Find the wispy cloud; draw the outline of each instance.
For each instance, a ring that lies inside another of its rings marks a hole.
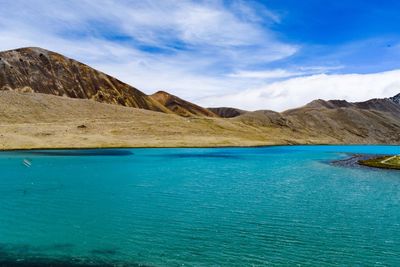
[[[289,56],[296,52],[296,46],[277,41],[274,34],[253,21],[241,19],[240,12],[245,12],[243,8],[231,9],[218,1],[201,2],[197,1],[162,1],[158,0],[148,1],[107,1],[103,0],[95,1],[48,1],[44,0],[34,1],[16,1],[2,1],[4,15],[0,20],[3,30],[11,31],[33,43],[39,43],[50,47],[52,43],[40,43],[41,37],[53,37],[62,40],[72,40],[78,45],[86,39],[98,39],[123,44],[128,47],[152,53],[151,47],[171,53],[185,53],[194,56],[200,56],[218,59],[241,65],[249,65],[253,63],[252,58],[258,57],[257,63],[279,59]],[[39,36],[36,41],[31,35]],[[247,10],[251,10],[251,6],[247,6]],[[247,61],[245,55],[249,57]]]
[[[263,23],[279,23],[279,16],[264,7],[254,5],[244,1],[232,1],[228,6],[222,1],[155,0],[151,1],[116,1],[104,0],[94,1],[82,0],[60,1],[40,0],[36,1],[0,0],[1,13],[0,20],[0,50],[26,46],[38,46],[56,51],[94,66],[150,93],[160,87],[191,99],[208,94],[232,89],[232,80],[225,75],[236,69],[246,69],[260,64],[264,64],[291,56],[298,50],[298,46],[280,41],[268,28],[262,27]]]

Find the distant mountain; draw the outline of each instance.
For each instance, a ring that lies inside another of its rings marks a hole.
[[[302,107],[285,111],[281,113],[269,111],[260,111],[250,112],[237,117],[235,119],[249,125],[283,129],[290,129],[299,136],[308,136],[312,139],[321,139],[321,138],[337,140],[337,143],[400,143],[400,106],[391,99],[373,99],[363,102],[352,103],[341,100],[332,100],[328,101],[320,100],[316,100]]]
[[[317,99],[305,105],[305,107],[312,108],[325,108],[332,109],[337,108],[350,107],[351,105],[352,104],[344,100],[332,100],[326,101],[321,99]]]
[[[329,109],[348,108],[357,108],[365,110],[373,110],[393,113],[394,114],[399,114],[400,110],[400,106],[390,98],[384,98],[380,99],[372,99],[362,102],[356,102],[352,103],[344,100],[331,100],[327,101],[319,99],[311,102],[302,108],[325,108]],[[299,109],[294,109],[297,110]]]
[[[221,117],[224,118],[231,118],[239,116],[247,112],[247,111],[235,108],[227,107],[220,107],[216,108],[206,108]]]
[[[54,52],[39,48],[31,47],[1,52],[0,53],[0,90],[12,90],[28,92],[42,93],[73,98],[90,99],[100,102],[164,112],[170,111],[142,92],[135,88],[84,64]]]
[[[157,101],[164,106],[174,113],[181,116],[199,116],[214,117],[218,117],[218,115],[209,110],[175,96],[164,91],[159,91],[150,96],[151,98]]]

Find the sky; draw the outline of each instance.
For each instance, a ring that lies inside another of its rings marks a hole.
[[[0,0],[0,51],[30,46],[40,47],[54,51],[80,61],[117,78],[149,94],[159,90],[164,90],[185,99],[207,107],[230,106],[249,110],[266,109],[281,111],[303,105],[315,99],[344,99],[350,101],[361,101],[373,98],[389,97],[400,93],[400,0],[350,0],[345,1],[315,0],[261,0],[257,1],[234,0],[230,1],[216,0],[195,1],[181,0],[64,0]]]

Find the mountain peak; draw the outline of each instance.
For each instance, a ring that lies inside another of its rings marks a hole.
[[[207,109],[182,99],[176,96],[164,91],[158,91],[150,97],[157,101],[162,105],[168,108],[172,112],[181,116],[193,116],[193,115],[197,116],[218,117],[215,113]]]
[[[320,99],[317,99],[307,104],[305,107],[310,108],[326,108],[330,109],[339,108],[350,107],[351,105],[352,104],[344,100],[328,100],[328,101]]]
[[[173,95],[163,90],[160,90],[156,92],[152,95],[166,95],[171,96]]]
[[[0,52],[0,54],[5,53],[18,55],[21,54],[30,54],[43,55],[47,56],[50,54],[48,53],[56,54],[58,53],[39,47],[20,47],[22,48],[13,49]]]

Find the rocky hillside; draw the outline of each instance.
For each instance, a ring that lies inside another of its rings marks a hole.
[[[20,49],[0,52],[0,90],[12,90],[26,92],[32,92],[64,96],[72,98],[90,99],[101,102],[170,113],[167,109],[139,90],[84,64],[51,51],[39,48],[22,48]]]
[[[182,99],[176,96],[170,94],[164,91],[159,91],[154,94],[150,97],[157,101],[164,106],[174,113],[178,115],[186,117],[189,116],[198,116],[215,117],[219,116],[207,109]]]
[[[395,96],[390,98],[390,100],[398,104],[400,104],[400,93]]]
[[[250,112],[237,117],[235,119],[252,126],[266,126],[274,128],[287,129],[297,132],[298,136],[308,136],[311,138],[324,138],[337,140],[336,143],[400,143],[400,105],[390,99],[374,99],[364,102],[350,103],[346,101],[338,100],[325,101],[323,100],[316,100],[302,107],[279,113],[271,111],[260,111]]]

